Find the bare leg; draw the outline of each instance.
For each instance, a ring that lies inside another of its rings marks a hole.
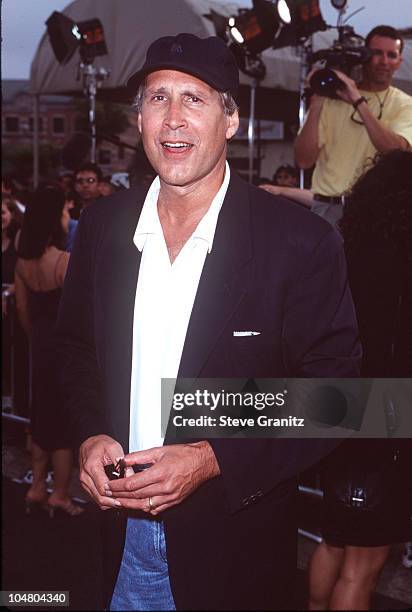
[[[329,545],[325,542],[321,542],[318,546],[311,557],[309,565],[309,599],[308,610],[328,610],[329,601],[335,585],[338,579],[344,556],[344,549],[339,547]]]
[[[26,499],[32,502],[41,502],[46,500],[47,494],[47,488],[46,483],[48,459],[49,457],[48,453],[45,451],[33,441],[31,441],[31,460],[33,476],[32,484],[27,492]]]
[[[330,603],[330,610],[369,610],[371,595],[376,586],[377,580],[387,558],[390,546],[368,547],[361,547],[347,546],[345,549],[345,557],[340,576],[332,595]]]
[[[50,497],[51,500],[56,502],[61,501],[68,501],[69,497],[69,486],[70,482],[73,459],[72,451],[69,449],[59,449],[52,452],[51,456],[54,473],[54,490]]]
[[[59,449],[52,452],[52,461],[54,473],[54,489],[49,498],[49,507],[62,509],[70,515],[74,516],[83,512],[83,509],[73,503],[69,495],[69,489],[73,460],[73,455],[71,449]]]

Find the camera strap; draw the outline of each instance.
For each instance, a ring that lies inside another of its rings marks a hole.
[[[369,104],[368,103],[367,99],[363,96],[360,96],[356,101],[352,103],[353,108],[356,110],[360,104],[364,102],[367,104]]]

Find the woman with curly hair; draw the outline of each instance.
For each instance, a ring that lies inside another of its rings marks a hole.
[[[67,200],[60,187],[48,184],[37,189],[26,209],[20,238],[15,276],[15,288],[17,311],[22,325],[30,341],[31,363],[31,421],[30,426],[33,481],[26,495],[26,509],[29,513],[33,507],[46,508],[52,517],[57,509],[71,516],[78,516],[83,510],[72,502],[68,492],[73,459],[61,413],[62,400],[56,366],[57,354],[53,334],[61,292],[70,256],[64,249],[70,218],[69,212],[72,202]],[[54,490],[48,498],[46,485],[47,465],[50,457],[54,473]]]
[[[407,487],[411,458],[411,439],[367,439],[353,438],[344,442],[324,462],[322,467],[323,509],[322,542],[316,549],[309,563],[309,610],[367,610],[379,576],[387,558],[392,543],[408,541],[410,534],[410,504]],[[374,165],[357,181],[348,197],[340,227],[345,241],[349,280],[357,313],[364,354],[361,372],[363,377],[412,377],[412,151],[396,150],[376,158]]]
[[[340,227],[344,238],[348,265],[349,280],[357,312],[359,326],[364,352],[362,376],[406,377],[411,375],[412,359],[412,151],[396,150],[377,158],[375,165],[357,181],[348,197]]]

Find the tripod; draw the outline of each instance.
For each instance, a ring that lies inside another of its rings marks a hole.
[[[104,79],[108,78],[110,71],[103,67],[97,68],[90,62],[81,62],[80,67],[83,79],[83,90],[89,101],[89,111],[88,115],[91,132],[91,162],[96,164],[96,101],[97,89]]]

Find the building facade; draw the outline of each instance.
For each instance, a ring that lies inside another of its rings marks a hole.
[[[21,148],[33,147],[34,116],[33,115],[34,101],[29,92],[29,80],[4,79],[2,83],[2,150],[6,147]],[[79,116],[78,104],[74,98],[66,96],[48,95],[41,95],[39,99],[39,145],[50,145],[63,153],[65,147],[69,146],[75,135],[82,132],[82,120]],[[133,156],[133,151],[131,147],[136,146],[137,134],[132,115],[128,108],[124,106],[124,111],[129,117],[130,127],[121,134],[116,134],[114,139],[102,140],[98,142],[96,162],[101,166],[104,174],[110,174],[114,172],[127,171]],[[58,170],[64,170],[64,159],[59,164]],[[121,144],[114,142],[118,138]]]

